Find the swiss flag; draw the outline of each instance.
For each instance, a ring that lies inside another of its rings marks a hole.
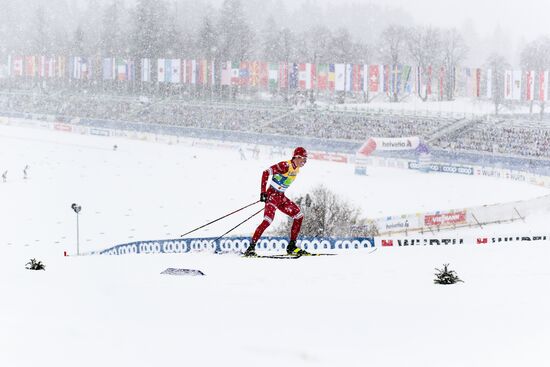
[[[383,247],[386,247],[393,246],[393,240],[389,239],[391,240],[386,240],[382,239],[381,242]]]
[[[368,68],[369,87],[369,91],[375,93],[379,92],[379,81],[380,69],[379,65],[369,65]]]
[[[486,244],[488,243],[488,239],[486,238],[477,238],[477,244]]]

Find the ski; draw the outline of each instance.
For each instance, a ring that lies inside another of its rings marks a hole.
[[[333,256],[338,254],[328,253],[310,253],[306,255],[290,255],[286,254],[270,255],[265,255],[245,256],[244,255],[241,257],[260,258],[283,259],[296,259],[301,257],[318,256]]]
[[[300,256],[289,255],[283,254],[279,254],[281,255],[264,255],[246,256],[242,255],[242,257],[247,258],[261,258],[280,259],[296,259],[300,257]]]
[[[303,256],[305,257],[312,256],[335,256],[338,254],[334,253],[309,253],[306,255],[302,255],[299,257]]]

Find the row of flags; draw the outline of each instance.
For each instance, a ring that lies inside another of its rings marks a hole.
[[[422,68],[405,65],[357,64],[337,63],[333,64],[293,63],[278,62],[274,63],[260,61],[220,62],[205,60],[169,59],[89,58],[84,57],[44,56],[9,56],[4,74],[9,77],[60,78],[69,78],[77,80],[89,80],[96,79],[123,81],[134,81],[211,86],[215,85],[230,86],[240,86],[272,91],[289,89],[302,90],[361,92],[393,94],[405,94],[418,93],[424,96],[435,95],[442,98],[450,88],[455,96],[492,98],[494,88],[493,73],[491,69],[483,70],[479,68],[454,68],[450,70],[432,67]],[[548,97],[548,71],[534,71],[506,70],[504,76],[504,98],[510,100],[535,100],[546,101]]]

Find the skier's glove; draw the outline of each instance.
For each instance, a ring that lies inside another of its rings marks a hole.
[[[260,195],[260,201],[262,202],[266,202],[268,198],[268,196],[266,192],[262,193]]]

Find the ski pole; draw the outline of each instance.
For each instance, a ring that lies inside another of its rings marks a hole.
[[[218,221],[224,218],[240,211],[257,203],[261,201],[259,200],[258,200],[241,208],[234,211],[223,216],[212,221],[194,229],[183,234],[179,237],[183,237],[186,235],[196,231],[200,229]]]
[[[240,223],[235,226],[220,236],[209,242],[215,242],[223,237],[235,229],[249,220],[265,209],[263,208],[261,209],[244,220]]]

